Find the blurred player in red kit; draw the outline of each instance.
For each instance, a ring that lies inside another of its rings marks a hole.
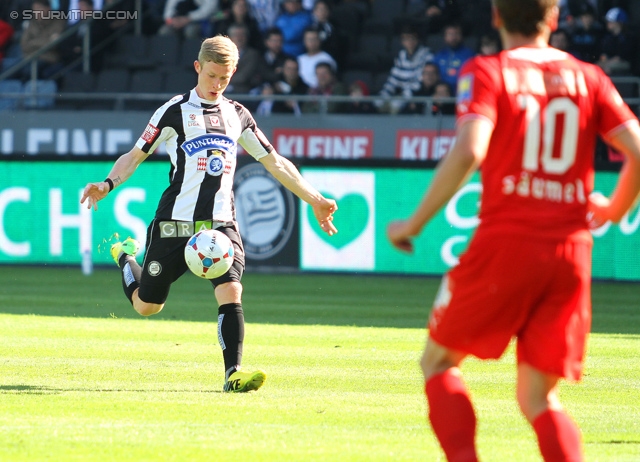
[[[478,461],[475,445],[476,415],[458,367],[469,354],[482,359],[500,358],[512,338],[517,338],[517,400],[524,415],[534,428],[545,461],[583,461],[580,430],[560,405],[556,387],[559,379],[580,380],[591,319],[590,281],[592,240],[587,219],[589,213],[593,225],[620,220],[633,204],[640,191],[640,132],[638,121],[601,70],[547,45],[550,33],[558,26],[557,0],[493,0],[493,21],[501,35],[505,50],[495,55],[472,58],[461,70],[458,86],[456,142],[439,166],[435,178],[411,218],[390,223],[387,230],[390,241],[401,250],[412,251],[412,240],[480,164],[483,189],[478,229],[458,265],[444,277],[429,320],[429,337],[421,360],[431,425],[449,461]],[[626,157],[615,189],[610,198],[590,196],[594,183],[594,148],[598,135]]]

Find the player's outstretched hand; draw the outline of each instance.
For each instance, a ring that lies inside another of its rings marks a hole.
[[[85,203],[87,200],[87,207],[89,210],[92,206],[97,212],[98,208],[97,202],[107,196],[109,192],[109,185],[105,182],[99,182],[97,183],[88,183],[85,187],[83,191],[80,203]]]
[[[337,203],[332,199],[323,198],[321,202],[316,205],[312,206],[314,214],[324,232],[331,236],[338,232],[333,222],[333,215],[338,208]]]
[[[390,223],[387,227],[387,236],[392,245],[401,250],[410,253],[412,253],[414,249],[412,239],[416,234],[412,226],[409,224],[408,220],[398,220]]]
[[[590,230],[596,229],[605,224],[608,220],[606,213],[607,213],[610,202],[608,198],[599,192],[592,192],[589,196],[588,204],[587,219],[588,226]]]

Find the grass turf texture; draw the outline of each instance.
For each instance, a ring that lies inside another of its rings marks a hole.
[[[138,317],[122,294],[117,270],[100,270],[86,278],[79,270],[0,267],[0,373],[0,461],[63,460],[67,461],[226,460],[293,461],[393,461],[445,460],[425,421],[425,405],[417,362],[425,339],[423,326],[439,281],[435,279],[321,275],[246,275],[244,304],[247,323],[244,365],[264,369],[270,377],[259,392],[240,395],[222,393],[222,359],[216,340],[217,312],[209,284],[188,274],[175,284],[164,311],[151,319]],[[640,287],[636,284],[598,284],[594,286],[594,323],[585,378],[580,384],[561,386],[563,402],[582,428],[588,461],[640,461],[640,371],[636,365],[640,352]],[[512,347],[502,360],[486,363],[469,359],[463,368],[479,417],[478,446],[483,461],[540,461],[533,433],[520,415],[513,397],[514,361]]]

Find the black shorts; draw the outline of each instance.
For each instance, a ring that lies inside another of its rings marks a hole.
[[[162,304],[166,301],[172,283],[189,270],[184,258],[184,248],[191,236],[177,237],[161,237],[159,221],[154,219],[147,229],[147,242],[138,295],[141,300],[148,303]],[[229,237],[234,247],[234,261],[229,271],[220,277],[210,280],[214,288],[218,285],[229,282],[240,282],[244,272],[245,264],[243,244],[236,224],[232,225],[215,228]]]

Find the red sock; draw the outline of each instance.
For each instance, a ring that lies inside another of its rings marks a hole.
[[[583,461],[581,438],[578,428],[568,415],[561,411],[547,410],[536,418],[532,424],[538,438],[539,447],[545,462],[579,462]]]
[[[425,384],[425,391],[429,406],[429,418],[433,429],[444,451],[449,462],[477,462],[478,458],[475,449],[475,440],[476,418],[470,398],[461,378],[450,369],[442,373],[432,376]]]

